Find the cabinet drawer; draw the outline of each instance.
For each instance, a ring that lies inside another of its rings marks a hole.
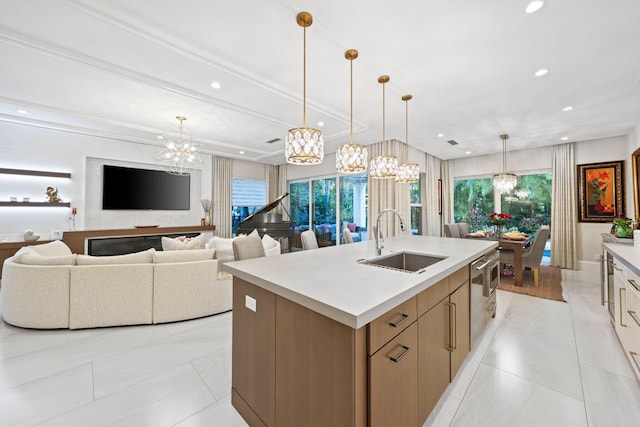
[[[454,292],[458,288],[467,281],[468,281],[470,276],[469,271],[469,266],[467,265],[458,270],[450,275],[449,278],[450,283],[449,284],[449,289],[450,293]]]
[[[450,294],[449,277],[448,277],[436,283],[429,288],[423,291],[419,294],[417,296],[418,316],[421,316],[432,308]]]
[[[417,319],[416,297],[413,297],[384,314],[368,324],[368,354],[370,355],[374,353],[384,345],[409,326]]]
[[[411,326],[386,345],[370,358],[369,425],[375,427],[417,426],[423,424],[418,422],[418,351],[417,322],[414,322]]]
[[[634,284],[638,284],[640,287],[640,282],[626,283],[626,305],[628,326],[625,331],[623,346],[626,354],[629,359],[637,377],[640,379],[640,290]]]

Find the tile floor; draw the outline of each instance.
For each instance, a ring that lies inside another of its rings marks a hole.
[[[231,313],[202,319],[163,325],[71,331],[39,331],[16,328],[0,322],[0,426],[143,426],[246,426],[230,404]],[[640,383],[635,378],[609,322],[607,313],[599,303],[598,270],[587,268],[581,271],[562,271],[566,303],[552,301],[499,291],[497,316],[467,359],[455,379],[424,426],[604,426],[640,426]]]

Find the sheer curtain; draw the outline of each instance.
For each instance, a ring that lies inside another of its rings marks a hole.
[[[376,179],[368,178],[369,194],[369,221],[371,229],[375,233],[374,227],[377,216],[383,209],[392,208],[399,212],[405,223],[405,231],[401,233],[400,228],[400,223],[395,215],[391,214],[385,214],[381,219],[381,232],[384,237],[393,236],[403,234],[410,234],[410,205],[409,184],[397,184],[393,178],[385,179]],[[400,142],[394,139],[387,142],[385,150],[386,155],[398,153],[400,148]],[[376,143],[368,146],[371,158],[382,154],[382,143]],[[375,234],[370,234],[371,238],[375,238]]]
[[[423,221],[423,234],[431,236],[441,236],[441,216],[438,210],[438,180],[440,179],[441,165],[441,160],[425,152],[425,163],[426,167],[424,184],[422,189]]]
[[[285,193],[289,192],[289,188],[287,179],[287,165],[283,164],[278,166],[278,195],[281,195]],[[284,198],[278,208],[277,212],[282,213],[283,206],[286,210],[286,212],[290,212],[289,205],[290,207],[290,202],[289,197]],[[290,218],[283,217],[284,220],[290,220]]]
[[[453,222],[453,196],[454,180],[453,161],[449,160],[441,161],[442,196],[441,236],[442,234],[442,227],[444,224]]]
[[[554,145],[552,173],[551,252],[551,265],[569,269],[574,269],[578,266],[576,236],[577,211],[576,200],[576,184],[575,143]]]
[[[231,191],[232,187],[233,161],[232,159],[214,156],[213,187],[213,222],[216,227],[217,236],[227,238],[231,237],[232,229],[232,221],[231,217],[232,205]]]

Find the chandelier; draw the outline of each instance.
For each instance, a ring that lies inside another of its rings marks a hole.
[[[386,75],[378,77],[378,82],[382,84],[383,101],[382,116],[382,154],[371,159],[370,164],[369,176],[376,179],[395,178],[398,165],[397,157],[390,155],[386,155],[386,146],[387,144],[385,132],[385,84],[389,82],[390,78]]]
[[[336,152],[336,168],[339,173],[343,173],[350,174],[363,172],[367,170],[368,155],[368,151],[365,145],[357,144],[353,144],[353,62],[358,56],[358,51],[354,49],[350,49],[345,52],[345,58],[350,61],[350,135],[348,144],[344,144],[339,146]]]
[[[396,176],[395,178],[397,183],[411,183],[418,182],[420,172],[418,164],[411,163],[407,163],[409,158],[408,153],[409,142],[408,131],[408,101],[412,99],[412,95],[405,95],[401,99],[405,101],[406,111],[406,123],[405,152],[404,163],[398,166]]]
[[[184,175],[188,174],[190,170],[202,167],[202,160],[199,152],[202,148],[202,145],[193,142],[190,134],[184,128],[184,123],[187,119],[182,116],[175,116],[180,121],[178,134],[170,132],[158,137],[157,143],[161,145],[161,149],[155,158],[156,163],[160,164],[168,173],[175,175]]]
[[[494,188],[503,193],[508,193],[516,187],[517,183],[517,176],[514,174],[506,172],[506,141],[509,137],[506,133],[499,136],[501,137],[503,144],[503,168],[502,173],[493,176],[493,182]]]
[[[311,14],[307,12],[300,12],[297,16],[297,22],[299,26],[303,27],[304,37],[303,72],[303,127],[290,129],[285,141],[285,153],[287,163],[302,165],[313,165],[322,163],[324,156],[324,139],[320,130],[306,127],[306,28],[312,25],[313,21]]]

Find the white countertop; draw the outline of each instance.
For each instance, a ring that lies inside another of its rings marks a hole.
[[[628,244],[608,243],[602,243],[603,247],[617,258],[634,273],[640,276],[640,247]]]
[[[359,259],[376,258],[375,240],[284,254],[273,257],[266,257],[223,264],[223,270],[312,310],[355,329],[362,327],[399,304],[409,299],[458,269],[497,247],[497,241],[421,236],[386,237],[382,256],[404,250],[416,253],[448,257],[429,267],[421,274],[397,271],[358,263]]]

